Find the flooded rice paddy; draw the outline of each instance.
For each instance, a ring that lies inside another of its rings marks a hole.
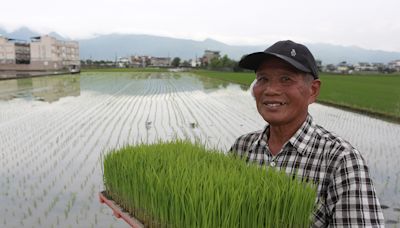
[[[98,201],[98,192],[103,191],[101,160],[101,155],[110,149],[129,144],[153,142],[160,139],[187,138],[200,140],[210,146],[226,151],[239,135],[262,128],[265,123],[259,116],[252,98],[246,87],[201,77],[186,73],[83,73],[79,75],[73,75],[42,77],[0,81],[0,227],[126,227],[124,221],[113,218],[111,209]],[[310,108],[310,112],[318,123],[344,137],[360,150],[368,164],[381,202],[388,227],[400,226],[400,125],[314,103]]]

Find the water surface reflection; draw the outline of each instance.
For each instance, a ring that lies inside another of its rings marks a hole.
[[[58,100],[62,97],[69,96],[80,96],[80,75],[62,75],[60,76],[56,76],[36,77],[5,80],[0,80],[0,100],[10,100],[16,98],[21,98],[31,100],[39,100],[49,102],[53,102]]]

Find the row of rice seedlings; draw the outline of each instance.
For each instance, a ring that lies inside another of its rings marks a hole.
[[[34,132],[32,133],[35,137],[35,140],[29,140],[31,141],[35,141],[35,145],[39,145],[40,144],[37,140],[39,135],[41,141],[42,139],[46,142],[47,146],[48,147],[52,148],[51,143],[52,142],[48,143],[49,142],[49,138],[47,137],[47,139],[42,136],[47,136],[53,137],[51,136],[55,134],[50,132],[51,131],[59,132],[57,131],[62,127],[58,126],[57,127],[53,126],[47,126],[47,124],[36,124],[35,128],[33,129],[36,131],[26,131],[25,129],[25,132]],[[60,125],[64,125],[68,123],[70,123],[73,118],[78,118],[71,115],[66,115],[61,117],[64,119],[69,118],[68,120],[63,120],[53,121],[47,120],[47,123],[57,123],[59,126],[60,124],[58,123],[64,123]],[[82,110],[82,109],[81,105],[75,105],[73,109],[73,111],[74,115],[78,111]],[[72,127],[78,126],[69,124],[69,128],[67,130],[66,125],[65,127],[61,128],[67,131],[65,132],[72,132],[71,126]],[[33,137],[30,135],[29,135],[22,137],[17,137],[19,138],[23,138],[24,141],[28,137]],[[33,146],[25,144],[25,146],[31,150],[32,150]],[[31,122],[28,126],[28,127],[32,126],[35,121],[31,121]],[[21,159],[21,161],[25,161],[29,162],[29,159]],[[28,158],[32,159],[32,154],[30,154]],[[36,132],[40,132],[42,133],[38,135]],[[40,146],[40,150],[44,149]],[[42,154],[40,153],[34,153],[37,154]],[[36,163],[38,162],[33,162]]]
[[[168,107],[174,115],[177,123],[187,123],[194,138],[200,140],[202,135],[219,135],[217,129],[208,127],[205,130],[205,126],[201,125],[199,127],[199,122],[208,123],[208,125],[215,125],[214,123],[215,119],[212,112],[208,109],[203,109],[197,106],[202,106],[201,102],[193,102],[193,100],[197,98],[192,95],[198,93],[202,94],[202,92],[194,92],[192,91],[188,93],[187,90],[188,84],[178,84],[178,81],[173,81],[170,85],[172,94],[174,98],[170,103],[170,107]],[[182,132],[184,132],[188,129],[182,125],[181,128]],[[188,88],[194,90],[198,88],[192,87],[194,88]],[[185,136],[186,138],[188,134],[186,132]],[[197,112],[197,115],[193,114]],[[168,125],[171,126],[171,124]],[[209,140],[209,138],[206,139]]]
[[[172,142],[158,143],[150,145],[127,146],[119,150],[112,151],[104,156],[104,164],[103,177],[107,195],[114,200],[132,215],[143,222],[146,226],[155,227],[309,227],[316,196],[315,186],[298,180],[272,168],[262,168],[257,165],[248,164],[243,160],[232,155],[227,156],[215,150],[207,150],[204,146],[186,141],[176,141]]]
[[[105,132],[110,133],[112,136],[114,131],[116,124],[112,121],[120,122],[121,117],[117,118],[117,113],[124,113],[120,109],[116,108],[109,108],[108,111],[110,113],[104,116],[116,116],[116,118],[105,118],[102,124],[97,125],[91,129],[86,130],[87,134],[85,137],[89,138],[93,138],[96,132]],[[72,179],[76,178],[80,174],[81,185],[80,183],[81,191],[86,186],[95,170],[96,166],[93,166],[90,172],[86,176],[82,176],[82,169],[85,168],[87,169],[87,163],[90,158],[92,159],[99,160],[95,158],[96,154],[90,153],[88,154],[83,154],[79,155],[78,163],[75,162],[76,171],[72,173],[71,177],[70,184],[72,184]],[[84,143],[83,147],[87,149],[84,151],[94,151],[97,149],[94,147],[98,146],[100,138],[99,138],[94,142],[88,143]],[[72,206],[69,202],[67,207],[64,211],[65,219],[68,220],[70,207]],[[88,198],[89,201],[93,201],[93,197],[95,196],[94,192],[95,190],[93,185],[91,190],[92,194]],[[84,218],[79,216],[75,216],[75,223],[77,224],[81,222],[78,220],[85,220]],[[118,101],[118,103],[122,103],[126,101],[128,97],[125,98]],[[122,107],[126,106],[122,104],[115,107]],[[88,210],[88,207],[84,207],[83,209]],[[109,144],[109,138],[108,140],[105,144]],[[114,101],[112,104],[116,104]],[[67,166],[68,167],[70,163],[68,163]],[[97,162],[94,164],[98,164]]]
[[[34,175],[39,177],[38,182],[41,186],[45,184],[42,184],[42,180],[47,180],[49,172],[47,163],[48,164],[50,160],[55,160],[50,157],[42,156],[45,159],[42,158],[43,161],[38,165],[36,167],[36,173],[41,175]],[[43,202],[44,198],[47,198],[49,191],[52,191],[52,187],[54,187],[55,183],[55,178],[51,183],[51,185],[47,186],[43,189],[42,190],[44,191],[40,191],[39,195],[42,195],[37,199],[40,199],[40,202]],[[27,177],[23,176],[22,181],[18,181],[19,186],[15,192],[19,199],[19,193],[18,189],[23,189],[22,195],[25,195],[25,189],[29,189],[27,187],[23,187],[26,185],[26,178]],[[20,218],[24,220],[31,216],[32,216],[32,211],[31,211],[29,206],[26,206],[26,211],[28,212],[23,212],[24,216],[20,216],[22,217]],[[47,216],[55,205],[56,202],[51,202],[51,204],[44,210],[44,214],[46,218]],[[47,151],[53,149],[51,148],[55,146],[46,145],[48,146],[44,146],[41,154],[48,154]],[[46,130],[42,135],[48,136],[49,134]],[[32,192],[32,184],[31,187],[31,194],[33,198],[34,192]],[[19,156],[22,154],[20,153],[14,153]],[[37,208],[36,203],[34,203],[34,208]],[[27,159],[23,159],[20,158],[18,159],[22,161]],[[16,164],[18,167],[18,160]],[[38,188],[36,185],[36,190],[38,190]],[[39,158],[37,155],[35,158]],[[71,157],[75,159],[75,156]],[[21,225],[23,222],[21,219]],[[20,209],[22,209],[21,207],[20,205]],[[20,185],[23,184],[23,186]],[[55,168],[57,167],[52,167]],[[18,169],[17,172],[19,171]]]
[[[51,196],[59,195],[60,190],[67,192],[66,184],[63,190],[59,183],[56,187],[56,180],[65,179],[71,177],[70,172],[66,171],[64,176],[64,170],[71,170],[70,164],[76,163],[76,156],[69,153],[71,146],[81,144],[75,139],[79,138],[78,133],[87,132],[89,126],[94,126],[90,123],[95,122],[91,115],[80,115],[82,118],[76,118],[82,109],[81,104],[76,104],[74,110],[74,115],[57,115],[46,117],[46,124],[42,124],[41,118],[32,115],[34,120],[25,118],[22,123],[9,124],[1,126],[11,136],[6,138],[2,138],[1,143],[6,145],[6,149],[2,151],[2,167],[9,171],[2,183],[7,180],[6,185],[2,184],[2,190],[6,190],[4,194],[11,201],[16,210],[12,212],[12,217],[19,217],[24,224],[34,221],[41,221],[48,216],[59,201],[55,202],[51,201]],[[33,199],[33,203],[25,199],[27,194]],[[100,110],[92,108],[91,112],[97,112]],[[85,184],[90,177],[86,176]],[[80,121],[72,121],[74,117]],[[82,140],[85,142],[91,142],[91,140]],[[37,217],[44,214],[40,219]],[[48,206],[44,205],[47,201]],[[68,119],[66,117],[73,116]],[[57,171],[58,175],[53,171]],[[32,216],[37,218],[29,218]],[[70,179],[71,181],[76,177]],[[81,170],[78,171],[82,174]]]
[[[206,135],[212,135],[213,137],[208,137],[208,142],[212,144],[218,144],[218,148],[224,150],[228,149],[232,140],[236,135],[238,131],[243,131],[243,127],[237,128],[235,126],[231,126],[232,129],[227,129],[222,126],[229,125],[233,122],[243,122],[244,118],[248,122],[253,118],[249,116],[243,116],[245,113],[235,113],[235,115],[230,115],[229,118],[217,114],[226,113],[231,107],[225,102],[221,102],[220,96],[213,93],[212,97],[218,96],[217,99],[212,99],[208,102],[198,102],[193,106],[193,99],[202,99],[206,96],[211,96],[190,83],[180,85],[178,81],[170,84],[179,92],[175,95],[175,99],[178,104],[179,109],[186,110],[188,111],[185,116],[190,116],[194,118],[198,118],[200,123],[199,129]],[[255,126],[247,125],[249,128],[248,132],[258,126],[261,122],[258,120],[254,120]],[[237,103],[238,95],[236,92],[234,98]],[[219,133],[223,131],[227,133],[223,135]],[[229,143],[224,145],[223,142],[227,142]],[[197,116],[193,114],[197,112]],[[225,96],[227,91],[224,91]]]

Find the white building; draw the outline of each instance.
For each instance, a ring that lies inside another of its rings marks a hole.
[[[119,57],[117,61],[117,67],[122,68],[129,67],[131,63],[131,62],[130,58],[126,57]]]
[[[78,42],[72,41],[61,41],[51,36],[45,35],[46,36],[34,37],[32,38],[30,43],[18,41],[0,36],[0,70],[24,70],[28,71],[43,70],[68,70],[75,69],[80,67],[79,48]]]
[[[150,66],[159,67],[169,67],[171,64],[171,58],[167,57],[151,57],[150,60]]]
[[[8,39],[2,36],[0,36],[0,64],[10,64],[15,63],[15,47],[14,43],[11,42],[10,43]]]
[[[193,68],[198,67],[201,65],[201,59],[195,58],[196,59],[192,59],[189,61],[191,65],[191,67],[195,67]]]
[[[58,40],[51,36],[45,35],[46,36],[36,37],[32,38],[31,47],[31,63],[34,68],[50,69],[55,70],[64,69],[68,69],[73,66],[80,66],[79,50],[79,46],[78,42],[74,41],[62,41]]]
[[[391,61],[388,65],[389,68],[392,69],[393,69],[399,72],[400,70],[400,60],[393,60],[395,61]]]

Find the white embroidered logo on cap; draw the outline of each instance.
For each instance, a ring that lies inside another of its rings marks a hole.
[[[291,51],[291,55],[292,57],[296,56],[296,52],[295,49],[292,49]]]

